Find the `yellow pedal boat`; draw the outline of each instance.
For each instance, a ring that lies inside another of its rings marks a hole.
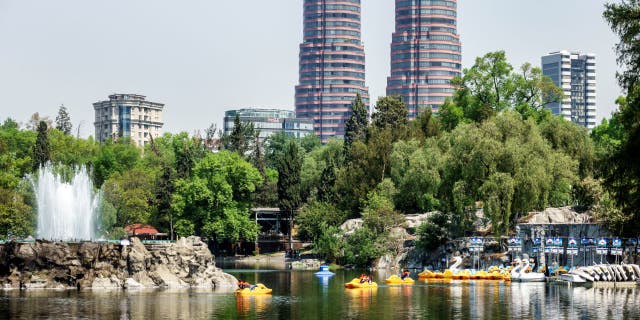
[[[403,280],[399,276],[395,275],[393,275],[388,278],[385,281],[386,284],[391,284],[391,285],[395,284],[402,285],[400,284],[409,285],[413,284],[416,282],[410,277],[408,277]]]
[[[360,283],[360,280],[358,278],[354,278],[351,282],[345,284],[345,288],[352,288],[350,289],[359,288],[377,288],[377,283],[375,282],[368,283],[370,282],[368,282]]]
[[[238,295],[242,296],[261,295],[265,295],[270,294],[272,293],[272,289],[268,288],[263,284],[261,283],[257,283],[253,289],[247,288],[242,289],[238,289],[234,292]]]

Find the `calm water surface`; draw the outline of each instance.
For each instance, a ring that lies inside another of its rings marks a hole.
[[[332,278],[317,278],[312,272],[304,271],[238,269],[226,269],[226,271],[251,282],[262,282],[273,289],[273,296],[236,298],[231,291],[197,290],[94,291],[90,292],[60,291],[0,291],[0,318],[26,319],[69,318],[94,319],[221,319],[236,318],[259,319],[509,319],[605,319],[640,318],[640,292],[635,288],[629,289],[568,287],[560,285],[507,283],[486,281],[417,282],[414,286],[382,286],[375,290],[346,290],[342,285],[360,273],[356,271],[340,271]],[[388,274],[378,273],[373,276],[380,285]]]

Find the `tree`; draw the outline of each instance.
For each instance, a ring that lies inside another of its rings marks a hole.
[[[619,3],[609,3],[605,5],[606,10],[603,15],[605,19],[609,24],[614,32],[620,37],[620,41],[616,46],[618,63],[627,68],[617,75],[622,87],[630,92],[633,87],[637,84],[640,77],[640,42],[638,41],[640,33],[640,26],[637,19],[640,15],[640,0],[624,0]]]
[[[33,171],[36,171],[50,161],[50,153],[48,137],[48,129],[47,125],[45,121],[40,121],[37,130],[38,135],[33,150]]]
[[[515,110],[522,115],[524,119],[533,118],[538,122],[551,116],[551,112],[545,107],[551,103],[562,101],[564,94],[563,90],[556,85],[550,77],[543,75],[541,68],[532,67],[530,63],[526,63],[521,66],[519,74],[513,74],[513,80],[514,90],[513,97],[514,101],[512,103]]]
[[[114,173],[121,173],[136,166],[136,165],[140,158],[140,150],[127,139],[113,142],[108,140],[101,145],[93,162],[94,187],[100,188],[105,181]]]
[[[358,93],[352,105],[352,110],[351,115],[345,124],[345,135],[343,147],[346,161],[349,161],[349,151],[354,141],[359,140],[364,140],[366,136],[368,123],[368,111],[362,100],[361,95]]]
[[[625,103],[620,105],[619,118],[624,134],[620,146],[615,149],[606,160],[609,165],[604,168],[605,186],[611,191],[616,202],[624,214],[628,216],[629,223],[621,223],[628,226],[623,232],[630,235],[636,230],[635,226],[640,225],[640,188],[640,164],[637,160],[640,156],[640,85],[639,81],[640,77],[640,26],[637,21],[640,14],[640,2],[636,0],[626,0],[619,3],[610,3],[605,6],[604,18],[610,25],[613,31],[620,37],[620,41],[617,45],[618,62],[624,69],[618,76],[619,83],[626,92]]]
[[[333,204],[325,202],[317,202],[317,201],[303,206],[297,216],[296,223],[298,226],[298,235],[301,240],[311,241],[315,243],[323,234],[324,230],[328,227],[336,227],[344,222],[345,214]]]
[[[402,98],[398,96],[389,96],[385,97],[381,97],[376,104],[376,111],[372,117],[372,126],[379,130],[383,130],[388,129],[391,133],[392,142],[405,138],[408,131],[408,112],[406,106],[402,100]]]
[[[280,158],[278,169],[278,182],[277,186],[278,192],[279,205],[280,210],[288,215],[289,219],[289,246],[292,250],[292,232],[294,213],[299,207],[302,201],[301,197],[300,180],[302,165],[302,159],[299,154],[299,147],[295,140],[290,140]]]
[[[136,223],[140,223],[144,224],[149,222],[152,209],[151,205],[153,200],[153,179],[147,171],[139,168],[134,168],[121,172],[117,172],[110,176],[108,180],[104,182],[103,191],[105,198],[116,209],[116,227],[122,227]]]
[[[69,114],[68,113],[67,108],[63,105],[61,105],[55,120],[56,125],[56,129],[60,130],[62,132],[66,135],[70,135],[71,134],[72,126]]]
[[[234,126],[232,131],[230,135],[223,140],[226,140],[225,147],[226,149],[231,151],[236,152],[244,157],[250,150],[251,146],[254,141],[255,137],[255,128],[253,122],[241,122],[239,115],[236,114],[234,121]]]
[[[245,160],[241,158],[239,154],[226,151],[215,153],[210,153],[196,163],[191,177],[177,180],[175,184],[176,191],[173,195],[171,207],[176,216],[175,231],[178,236],[196,234],[209,237],[219,242],[228,241],[234,243],[240,239],[249,240],[254,240],[258,231],[257,225],[249,219],[251,205],[251,196],[262,182],[262,178],[258,170]]]
[[[53,123],[49,117],[45,116],[40,116],[39,112],[34,112],[36,113],[32,114],[29,120],[26,125],[26,126],[28,130],[37,131],[37,129],[41,121],[43,121],[46,123],[48,128],[49,128],[53,127]]]
[[[419,113],[418,117],[410,124],[411,134],[412,137],[423,140],[428,138],[433,137],[438,135],[440,130],[439,125],[439,119],[434,117],[432,113],[431,108],[427,108]]]
[[[397,195],[397,190],[390,179],[385,179],[377,186],[375,190],[371,191],[367,196],[364,207],[362,211],[363,222],[364,226],[378,235],[385,235],[389,233],[390,229],[399,225],[404,222],[404,218],[400,213],[395,210],[393,199]]]

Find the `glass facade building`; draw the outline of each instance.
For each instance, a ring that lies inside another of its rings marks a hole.
[[[300,46],[299,63],[299,83],[295,88],[295,104],[297,117],[311,119],[314,125],[314,130],[324,144],[332,137],[343,138],[345,131],[345,123],[351,115],[351,105],[357,94],[361,95],[365,105],[369,105],[368,89],[365,84],[365,58],[364,49],[361,39],[361,0],[304,0],[303,42]]]
[[[391,73],[387,80],[387,95],[400,95],[407,106],[409,118],[414,120],[420,111],[430,107],[434,112],[441,106],[446,98],[452,96],[454,89],[450,82],[453,77],[461,75],[461,44],[457,29],[457,0],[395,0],[396,29],[392,36],[391,51]]]
[[[271,109],[245,108],[246,109],[230,110],[225,112],[223,127],[223,133],[230,136],[235,126],[235,117],[237,116],[241,122],[253,122],[254,128],[260,131],[259,138],[261,143],[263,141],[272,134],[281,132],[290,137],[301,138],[309,134],[314,134],[313,122],[309,119],[300,119],[295,117],[295,113],[289,110]]]
[[[563,90],[564,94],[564,99],[560,102],[552,103],[546,106],[556,115],[562,115],[565,119],[590,129],[596,126],[596,63],[594,54],[585,54],[563,50],[551,53],[541,58],[543,74],[551,78],[555,84]]]

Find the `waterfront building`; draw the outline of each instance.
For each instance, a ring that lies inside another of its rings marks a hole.
[[[361,41],[361,0],[304,0],[304,31],[303,42],[300,46],[299,63],[299,83],[295,88],[295,108],[297,117],[313,120],[315,132],[324,144],[332,137],[343,138],[345,133],[345,122],[351,117],[351,105],[358,93],[367,107],[369,103],[368,89],[365,85],[365,60],[364,47]]]
[[[570,52],[565,50],[545,54],[541,59],[543,74],[551,78],[555,84],[564,91],[564,99],[560,102],[551,103],[547,107],[551,110],[554,115],[562,115],[565,119],[590,129],[596,126],[596,57],[594,53],[583,54],[579,52]]]
[[[153,138],[159,137],[162,133],[162,115],[164,104],[155,102],[147,101],[145,96],[136,94],[111,94],[108,100],[97,102],[93,104],[95,112],[95,139],[101,143],[109,139],[128,138],[138,146],[143,146]]]
[[[429,107],[435,112],[443,104],[445,99],[452,96],[454,89],[450,82],[453,77],[461,76],[461,44],[459,35],[457,31],[457,0],[395,0],[395,31],[392,36],[391,51],[391,71],[387,81],[387,95],[396,95],[401,96],[408,109],[408,115],[410,119],[415,119],[419,112]]]
[[[275,133],[283,133],[288,136],[299,138],[309,134],[314,134],[313,121],[309,119],[304,119],[296,118],[294,112],[290,110],[246,108],[245,109],[231,110],[225,112],[223,127],[223,131],[225,135],[230,135],[235,126],[235,119],[238,115],[240,122],[250,122],[254,124],[255,129],[260,130],[259,139],[262,143],[266,138]]]

